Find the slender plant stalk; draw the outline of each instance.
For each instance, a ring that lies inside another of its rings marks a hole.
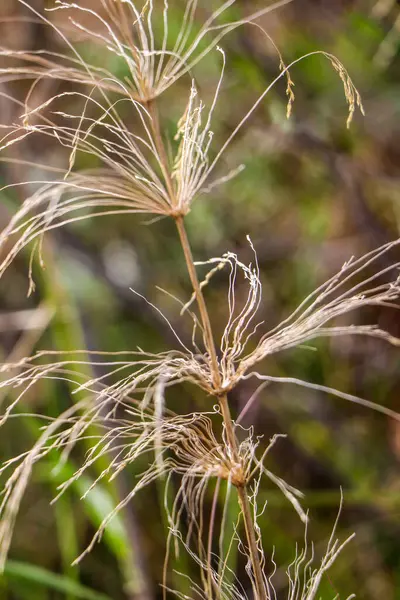
[[[182,248],[184,254],[188,272],[198,305],[202,324],[204,331],[204,339],[207,351],[209,353],[214,386],[217,390],[221,385],[221,381],[216,350],[210,321],[206,304],[200,285],[195,267],[192,253],[186,230],[184,224],[184,218],[178,215],[175,220],[179,235]]]
[[[186,262],[187,268],[197,302],[205,335],[205,339],[210,356],[214,382],[214,386],[220,386],[221,380],[210,319],[205,301],[197,275],[183,217],[179,216],[175,220]],[[263,574],[255,532],[252,513],[248,497],[247,484],[236,486],[240,508],[242,512],[245,526],[245,530],[256,586],[257,600],[267,600]],[[227,394],[223,393],[217,395],[222,418],[225,426],[227,440],[233,461],[239,463],[238,443],[230,411]]]
[[[267,600],[263,575],[255,532],[253,517],[248,495],[247,485],[236,486],[240,508],[243,515],[246,537],[248,542],[250,555],[256,581],[257,597],[260,600]],[[219,399],[219,404],[226,430],[227,440],[234,458],[235,462],[239,462],[237,439],[232,421],[227,394],[223,394]]]

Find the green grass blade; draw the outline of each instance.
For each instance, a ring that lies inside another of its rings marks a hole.
[[[34,584],[60,592],[76,599],[89,600],[112,600],[109,596],[99,593],[76,582],[68,577],[52,573],[46,569],[27,563],[9,560],[6,564],[4,577],[8,579],[12,579],[16,578],[25,580],[31,584]]]

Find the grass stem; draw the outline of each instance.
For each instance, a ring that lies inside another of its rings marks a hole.
[[[217,391],[221,384],[221,378],[210,318],[194,264],[191,248],[182,216],[178,216],[175,220],[177,227],[190,279],[197,302],[204,331],[205,343],[209,353],[214,385]],[[239,504],[243,517],[250,558],[254,575],[256,600],[267,600],[267,596],[254,525],[252,512],[248,496],[247,486],[237,487]],[[227,440],[232,458],[235,463],[240,463],[238,443],[230,410],[227,394],[216,393],[226,433]]]

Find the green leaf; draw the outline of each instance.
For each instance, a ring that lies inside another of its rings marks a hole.
[[[79,478],[72,482],[71,487],[77,494],[78,498],[84,497],[82,501],[84,509],[92,525],[97,529],[105,518],[112,512],[115,507],[115,502],[110,492],[103,483],[99,483],[86,495],[87,490],[93,485],[93,479],[88,475],[80,475]],[[123,561],[127,559],[129,551],[129,542],[122,518],[119,514],[115,514],[107,525],[103,535],[103,538],[109,548],[119,560]],[[63,483],[74,475],[76,468],[70,459],[69,461],[61,465],[54,461],[43,461],[38,470],[41,478],[54,484]]]
[[[4,576],[11,579],[16,578],[25,580],[35,584],[67,594],[77,599],[88,600],[111,600],[109,596],[102,594],[84,586],[67,577],[57,574],[51,572],[46,569],[31,564],[10,560],[6,563]]]

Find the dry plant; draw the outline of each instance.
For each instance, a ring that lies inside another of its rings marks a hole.
[[[377,327],[338,325],[336,319],[361,307],[392,304],[399,298],[400,278],[385,284],[381,276],[398,271],[399,262],[371,274],[371,270],[399,241],[388,244],[356,260],[352,258],[334,276],[307,297],[296,310],[272,330],[264,333],[258,317],[262,291],[255,249],[247,238],[254,255],[253,264],[245,264],[231,252],[203,263],[194,262],[184,220],[198,198],[238,174],[242,167],[214,176],[220,159],[237,133],[279,79],[287,79],[288,116],[294,99],[290,68],[305,56],[286,66],[277,48],[280,73],[255,102],[220,149],[213,148],[212,118],[223,84],[225,54],[218,44],[226,34],[245,23],[261,28],[254,20],[290,1],[279,1],[242,20],[220,25],[219,18],[236,0],[228,0],[197,29],[195,23],[197,0],[188,0],[177,37],[170,39],[168,1],[99,0],[97,12],[81,3],[59,1],[43,16],[20,0],[32,13],[32,18],[51,28],[67,48],[67,53],[0,49],[1,56],[14,62],[0,70],[0,81],[32,80],[24,103],[2,94],[20,107],[21,123],[5,125],[0,145],[3,150],[32,136],[50,137],[69,150],[69,161],[65,170],[39,165],[46,178],[28,182],[33,192],[22,204],[0,236],[2,252],[1,276],[22,248],[33,242],[29,291],[33,292],[32,262],[36,251],[42,261],[42,237],[48,231],[78,220],[114,214],[144,213],[174,219],[193,291],[192,296],[181,309],[193,320],[193,334],[190,347],[175,333],[176,349],[152,355],[141,349],[116,353],[77,351],[71,355],[48,351],[3,366],[0,387],[10,390],[15,397],[2,414],[1,425],[10,419],[27,391],[42,380],[55,379],[74,384],[78,401],[56,419],[43,417],[42,435],[29,451],[4,463],[0,473],[9,473],[0,507],[0,565],[5,565],[17,513],[35,463],[57,450],[63,463],[77,443],[90,440],[91,448],[73,476],[59,487],[60,494],[97,461],[114,452],[93,485],[103,478],[111,479],[143,455],[149,464],[133,487],[102,524],[91,543],[78,560],[98,541],[110,520],[142,488],[160,477],[168,483],[174,473],[181,483],[171,507],[166,499],[165,508],[169,525],[168,547],[164,569],[164,594],[169,588],[169,557],[182,546],[199,567],[200,580],[192,583],[193,598],[247,598],[247,589],[229,570],[229,553],[235,545],[246,558],[246,570],[254,599],[275,599],[273,554],[267,560],[259,523],[265,509],[257,506],[258,490],[263,476],[272,481],[292,504],[306,525],[307,517],[300,505],[301,493],[266,468],[266,457],[277,436],[264,451],[252,429],[244,430],[232,416],[228,394],[247,378],[298,385],[323,391],[397,417],[393,411],[347,393],[290,377],[278,378],[257,371],[266,357],[326,336],[361,335],[379,337],[398,346],[399,341]],[[316,598],[321,579],[346,543],[336,541],[336,524],[324,556],[317,564],[312,546],[305,545],[288,569],[288,600]],[[175,152],[167,147],[156,99],[183,77],[190,81],[186,108],[177,126]],[[227,321],[220,341],[215,336],[203,291],[216,272],[227,270]],[[204,390],[206,412],[175,415],[165,405],[165,390],[186,382]],[[191,71],[206,54],[216,50],[221,58],[221,74],[209,108],[201,101]],[[123,61],[128,75],[120,80],[109,70],[88,64],[73,41],[77,39],[93,42]],[[357,106],[362,110],[361,98],[339,59],[325,52],[313,52],[329,59],[342,81],[351,119]],[[230,495],[236,494],[241,516],[227,545],[223,529]],[[43,80],[68,82],[69,87],[35,105],[35,92]],[[82,153],[96,157],[102,166],[92,170],[75,170],[76,157]],[[225,489],[217,555],[213,543],[216,531],[215,506]],[[209,485],[214,491],[213,509],[207,524],[202,505]],[[121,108],[127,105],[136,115],[136,129],[126,126]],[[236,285],[240,278],[248,285],[248,296],[242,304],[237,300]],[[107,369],[107,375],[85,376],[87,366]],[[58,11],[69,14],[68,21],[59,23],[51,15]],[[219,440],[212,427],[216,419],[222,420],[222,434]],[[161,25],[161,39],[156,39],[154,21]]]

